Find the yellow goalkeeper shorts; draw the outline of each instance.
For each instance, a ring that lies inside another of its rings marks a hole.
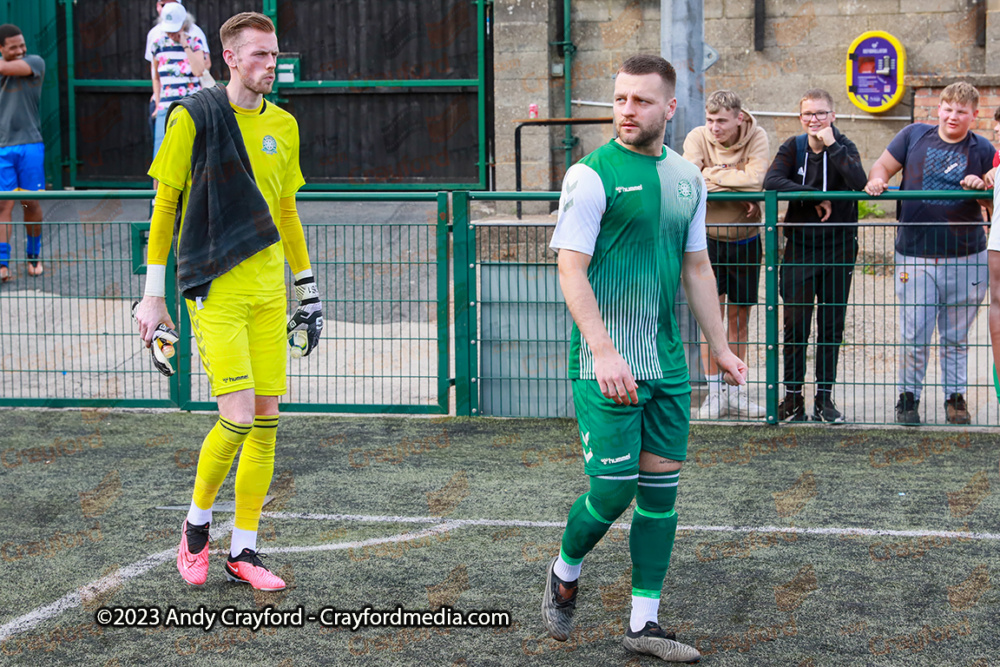
[[[194,300],[186,300],[203,367],[210,382],[212,395],[217,396],[245,389],[254,389],[256,396],[279,396],[286,393],[287,345],[287,302],[284,294],[259,296],[221,294],[210,292],[209,297],[202,300],[200,310]]]

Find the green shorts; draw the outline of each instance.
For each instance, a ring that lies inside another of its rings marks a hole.
[[[619,405],[602,394],[597,381],[576,379],[572,382],[574,404],[581,436],[586,475],[591,476],[633,470],[639,466],[639,452],[648,452],[671,460],[682,461],[686,459],[689,432],[691,387],[689,382],[654,380],[637,382],[638,405]]]

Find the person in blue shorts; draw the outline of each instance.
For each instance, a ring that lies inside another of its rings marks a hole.
[[[2,24],[0,28],[0,127],[0,191],[39,191],[45,189],[44,152],[39,107],[46,62],[39,56],[27,54],[26,44],[21,30],[13,24]],[[37,200],[22,200],[26,234],[26,257],[29,276],[41,276],[43,269],[40,259],[42,208]],[[6,282],[15,276],[9,264],[11,255],[10,238],[14,200],[2,200],[0,204],[0,281]]]

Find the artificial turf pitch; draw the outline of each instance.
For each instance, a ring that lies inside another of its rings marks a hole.
[[[181,581],[174,562],[183,512],[155,507],[189,504],[198,446],[215,419],[211,414],[10,410],[1,412],[0,664],[403,665],[654,665],[658,659],[629,655],[619,641],[628,619],[630,590],[627,525],[613,529],[585,561],[574,635],[564,644],[546,638],[538,616],[546,564],[558,551],[561,525],[574,498],[587,489],[574,421],[282,416],[275,476],[258,543],[268,565],[292,584],[285,592],[264,594],[224,581],[221,553],[213,556],[207,586],[192,589]],[[679,531],[661,605],[661,622],[704,653],[702,665],[992,665],[1000,659],[998,546],[997,437],[987,432],[695,426],[678,499]],[[317,615],[323,608],[427,611],[438,608],[509,611],[513,625],[501,628],[330,628],[315,622],[254,632],[244,628],[103,628],[94,622],[100,607],[153,607],[183,611],[257,610],[267,606]],[[219,500],[232,500],[232,471]],[[232,514],[217,513],[216,528],[231,522]],[[229,548],[227,533],[212,548]]]

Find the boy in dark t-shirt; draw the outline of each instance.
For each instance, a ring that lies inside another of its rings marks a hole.
[[[895,249],[897,299],[904,305],[900,312],[902,356],[899,368],[899,400],[896,407],[896,422],[919,425],[919,400],[928,357],[928,346],[936,325],[939,331],[941,368],[947,423],[966,424],[971,421],[964,395],[967,383],[968,333],[988,288],[985,233],[980,205],[974,200],[930,200],[902,200]],[[876,197],[887,189],[887,180],[902,169],[902,190],[951,190],[983,188],[982,176],[990,170],[994,151],[989,141],[970,131],[978,111],[978,90],[964,81],[948,85],[941,93],[937,125],[911,124],[896,136],[870,171],[866,192]]]

